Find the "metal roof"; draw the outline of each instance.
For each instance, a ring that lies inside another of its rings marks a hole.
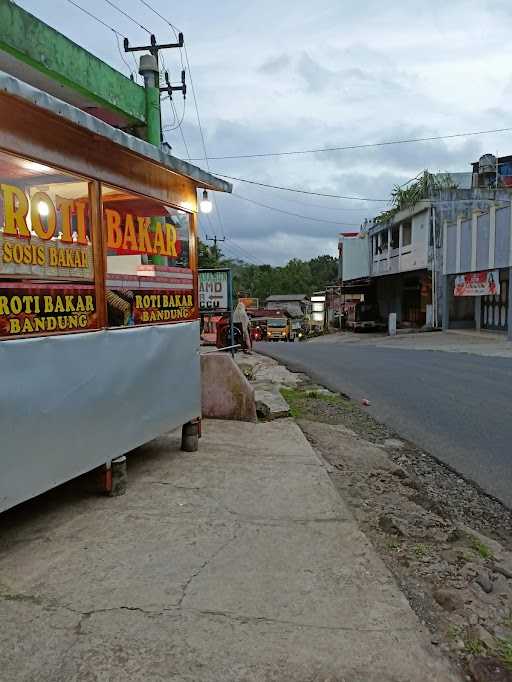
[[[28,102],[94,134],[102,136],[115,143],[139,155],[155,161],[171,171],[190,178],[199,187],[217,191],[230,193],[233,189],[231,184],[192,164],[177,158],[142,140],[111,126],[99,119],[0,70],[0,91]]]
[[[266,298],[266,301],[280,302],[285,301],[293,302],[297,301],[301,301],[307,299],[306,294],[287,294],[285,295],[272,295]]]

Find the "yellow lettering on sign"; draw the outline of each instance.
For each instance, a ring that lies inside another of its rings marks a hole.
[[[56,196],[56,202],[57,208],[61,214],[61,232],[62,230],[61,241],[64,243],[73,243],[71,216],[74,203],[73,200]]]
[[[164,250],[165,250],[164,237],[163,229],[161,224],[157,223],[156,228],[154,233],[154,239],[153,243],[154,251],[157,254],[165,255]]]
[[[134,222],[131,214],[127,214],[125,222],[124,234],[124,238],[122,244],[122,250],[128,250],[137,251],[139,248],[137,241]]]
[[[77,220],[77,243],[83,245],[88,245],[86,227],[86,217],[85,213],[86,209],[86,203],[82,201],[76,201],[75,205]]]
[[[29,210],[29,205],[28,200],[25,194],[20,188],[5,184],[0,184],[0,189],[3,193],[4,213],[4,234],[25,238],[30,238],[30,232],[27,225],[27,217]]]
[[[11,334],[19,334],[21,331],[21,327],[20,322],[17,318],[13,318],[9,320],[10,329],[9,330],[10,335]]]
[[[177,235],[176,230],[173,224],[166,223],[165,227],[166,229],[166,251],[165,255],[173,257],[177,257],[176,244],[177,239]]]
[[[51,199],[45,192],[36,192],[31,199],[31,218],[32,228],[40,239],[45,240],[50,240],[55,234],[57,222],[55,208]],[[46,224],[43,221],[40,209],[43,204],[47,207]]]
[[[121,227],[121,217],[119,213],[112,209],[105,209],[105,213],[107,225],[107,246],[112,249],[118,249],[121,247],[123,240],[123,233]]]
[[[154,253],[149,233],[149,228],[150,222],[148,218],[138,217],[137,219],[139,234],[139,249],[142,253],[146,253],[150,255]]]

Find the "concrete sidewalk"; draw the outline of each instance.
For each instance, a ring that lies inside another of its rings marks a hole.
[[[181,454],[177,436],[170,434],[140,449],[129,457],[129,494],[115,499],[78,495],[70,485],[3,515],[0,543],[0,679],[8,681],[69,682],[76,680],[119,682],[183,681],[372,682],[454,682],[459,679],[433,648],[408,603],[332,485],[324,467],[293,420],[287,419],[269,423],[206,422],[198,454]]]
[[[506,334],[487,331],[459,330],[453,330],[442,332],[413,332],[390,337],[384,334],[375,334],[344,332],[337,332],[312,339],[307,343],[312,344],[358,344],[407,350],[426,350],[456,353],[463,353],[488,357],[512,358],[512,342],[507,340]]]

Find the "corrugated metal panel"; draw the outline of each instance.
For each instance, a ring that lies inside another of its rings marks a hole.
[[[0,458],[0,512],[92,469],[200,415],[201,405],[199,349],[199,322],[175,324],[10,341],[0,342],[0,373],[2,380],[0,399],[0,431],[2,435]]]

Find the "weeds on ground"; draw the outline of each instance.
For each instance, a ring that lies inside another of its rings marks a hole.
[[[386,549],[391,552],[396,552],[400,551],[401,547],[402,546],[400,542],[396,540],[390,540],[386,542]]]
[[[306,418],[314,413],[315,403],[318,405],[318,401],[322,404],[330,406],[334,408],[349,409],[350,401],[343,397],[337,394],[328,394],[311,390],[306,390],[295,388],[281,388],[281,394],[288,404],[290,408],[291,416],[295,418]]]
[[[512,670],[512,639],[498,639],[497,642],[496,651],[498,656],[507,669]]]
[[[458,639],[461,635],[463,627],[452,624],[448,627],[446,634],[447,639],[451,641],[454,641]]]
[[[483,654],[485,650],[485,646],[483,642],[478,639],[466,639],[464,642],[464,646],[466,653],[470,654],[475,656]]]
[[[486,559],[490,559],[494,558],[492,552],[489,547],[482,542],[476,537],[472,536],[471,541],[471,549],[478,554],[479,554],[481,558]]]
[[[429,552],[429,546],[425,544],[419,543],[414,546],[414,550],[415,556],[419,559],[426,556]]]

